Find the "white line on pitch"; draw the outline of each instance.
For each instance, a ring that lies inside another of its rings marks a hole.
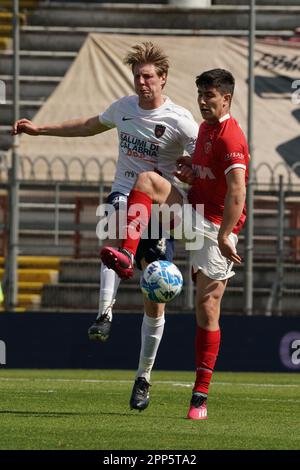
[[[78,379],[56,378],[38,378],[34,377],[30,378],[22,378],[4,377],[0,377],[0,381],[32,381],[55,382],[70,382],[93,383],[122,383],[126,384],[128,383],[132,384],[133,380],[121,380],[99,379]],[[223,382],[217,381],[212,383],[212,385],[217,386],[243,386],[250,387],[273,388],[299,388],[300,384],[275,384],[251,383],[229,382]],[[169,385],[187,387],[194,385],[192,382],[177,382],[166,380],[154,380],[153,383],[156,384]]]

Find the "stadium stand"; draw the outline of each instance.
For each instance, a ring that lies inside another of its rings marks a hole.
[[[47,197],[39,195],[40,202],[31,194],[21,192],[20,235],[20,248],[23,256],[19,258],[20,290],[20,305],[30,310],[35,309],[42,311],[93,311],[97,309],[99,283],[99,261],[97,257],[99,242],[95,235],[95,213],[100,198],[95,187],[93,196],[91,187],[86,184],[87,195],[74,190],[62,194],[56,206],[53,202],[55,198],[55,192],[48,191]],[[255,200],[254,226],[254,302],[256,314],[266,313],[271,300],[272,287],[278,276],[278,228],[279,222],[277,197],[267,196],[257,196]],[[280,294],[282,298],[282,314],[299,315],[299,290],[300,222],[300,210],[298,201],[287,199],[285,209],[284,251],[282,261],[284,280]],[[223,302],[224,313],[243,314],[244,277],[244,265],[236,267],[236,276],[231,280]],[[141,296],[131,294],[139,292],[139,276],[137,272],[132,280],[121,284],[116,305],[117,310],[124,313],[129,311],[138,312],[142,309]],[[175,262],[183,273],[185,283],[183,294],[168,306],[168,310],[175,313],[189,310],[189,267],[183,245],[177,242]],[[244,233],[241,233],[239,251],[244,256]],[[43,257],[44,252],[51,256]],[[55,215],[59,214],[58,220]]]
[[[50,285],[58,281],[58,275],[61,258],[55,257],[48,257],[42,256],[38,257],[30,256],[20,256],[18,259],[18,276],[19,282],[18,303],[19,311],[23,311],[27,309],[32,310],[40,309],[41,303],[41,293],[45,284]],[[0,276],[1,282],[3,282],[4,270],[4,265],[5,261],[4,257],[0,257]]]
[[[11,42],[13,27],[12,23],[13,15],[12,11],[13,7],[13,2],[10,0],[1,0],[0,3],[0,50],[5,49],[11,47]],[[26,25],[27,19],[27,15],[26,13],[36,7],[38,3],[38,0],[19,0],[19,7],[21,11],[19,17],[21,26]]]
[[[61,80],[76,56],[88,33],[95,32],[116,32],[140,34],[150,33],[165,34],[247,35],[248,21],[248,13],[243,2],[215,0],[209,8],[194,9],[192,15],[185,11],[183,22],[182,8],[177,5],[169,5],[167,1],[161,2],[139,2],[139,7],[132,8],[129,3],[111,2],[107,6],[106,2],[20,1],[21,19],[21,71],[20,76],[21,94],[20,111],[22,116],[30,118],[36,113]],[[298,15],[300,7],[297,1],[289,0],[283,6],[273,1],[258,1],[257,19],[258,17],[257,34],[261,36],[271,35],[277,37],[293,38],[295,28],[299,27]],[[2,47],[7,46],[6,51],[1,53],[0,68],[0,77],[7,85],[7,102],[2,106],[3,131],[0,135],[0,151],[10,148],[12,140],[8,132],[12,116],[12,57],[11,42],[6,39],[2,43]],[[11,10],[12,3],[6,0],[0,0],[0,11],[10,23],[6,25],[11,29]],[[1,27],[1,32],[6,30]]]
[[[127,2],[114,2],[108,7],[104,2],[54,1],[21,1],[21,107],[20,114],[24,117],[32,118],[56,88],[73,62],[88,33],[95,32],[132,33],[191,34],[243,36],[247,34],[248,21],[247,0],[231,1],[212,0],[212,9],[194,10],[183,18],[181,9],[167,1],[133,2],[141,5],[128,6]],[[85,196],[81,193],[63,198],[59,203],[55,203],[55,189],[50,196],[26,191],[21,194],[20,205],[21,214],[20,243],[22,256],[19,260],[19,305],[21,309],[34,309],[62,311],[73,311],[79,309],[96,311],[98,302],[99,263],[97,258],[98,242],[95,236],[95,208],[99,200],[97,192]],[[255,313],[265,314],[277,268],[277,245],[278,211],[276,198],[267,204],[261,198],[256,200],[255,217]],[[288,40],[295,37],[295,30],[299,24],[300,5],[298,0],[287,0],[284,6],[277,0],[257,0],[258,36],[269,36]],[[299,299],[299,270],[296,263],[300,255],[300,237],[289,233],[285,237],[286,254],[284,267],[285,275],[285,284],[283,292],[283,313],[300,314]],[[9,149],[12,141],[8,133],[12,119],[12,56],[11,45],[7,39],[0,41],[0,45],[8,47],[0,56],[0,77],[7,85],[7,103],[1,106],[1,120],[6,133],[0,134],[0,150]],[[223,303],[224,312],[241,314],[243,310],[243,266],[237,269],[237,275],[230,284]],[[128,296],[136,302],[129,310],[141,311],[141,297],[129,295],[138,290],[138,278],[137,273],[133,280],[120,286],[116,307],[121,312],[128,312]],[[286,228],[290,230],[300,230],[299,206],[298,201],[286,208]],[[6,35],[11,29],[11,14],[8,10],[12,2],[0,0],[0,11],[1,31]],[[182,311],[188,305],[186,288],[184,294],[170,305],[170,311]],[[178,246],[176,261],[188,283],[188,266],[184,261],[184,254]],[[2,224],[7,224],[7,212],[5,198],[1,203]],[[65,222],[55,229],[57,211]],[[6,235],[4,230],[1,236],[4,245]],[[45,252],[52,257],[41,257]],[[240,245],[243,254],[243,236]],[[156,26],[149,29],[150,24]],[[263,223],[264,230],[260,232]]]

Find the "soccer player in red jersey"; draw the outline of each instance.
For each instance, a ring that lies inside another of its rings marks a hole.
[[[202,248],[191,251],[193,275],[196,285],[196,313],[197,325],[195,345],[196,361],[196,377],[187,418],[197,420],[207,419],[207,409],[206,405],[209,386],[220,346],[220,333],[219,322],[221,302],[228,279],[234,275],[232,269],[234,263],[241,263],[241,259],[236,250],[239,232],[244,224],[246,215],[245,202],[249,155],[246,139],[238,123],[230,114],[230,109],[234,90],[235,80],[231,73],[222,69],[213,69],[199,75],[196,80],[198,91],[198,104],[204,121],[200,126],[195,152],[191,163],[184,157],[179,160],[176,176],[182,181],[192,185],[186,196],[168,181],[154,172],[144,172],[139,175],[128,199],[127,235],[120,248],[106,247],[101,250],[102,261],[116,271],[120,277],[131,277],[133,270],[133,258],[141,235],[150,217],[152,203],[172,205],[179,204],[183,207],[183,218],[187,201],[192,207],[193,217],[198,211],[199,206],[204,205],[204,217],[199,228],[202,232]],[[143,204],[146,210],[134,212],[134,204]],[[199,219],[193,218],[195,224],[199,223]]]

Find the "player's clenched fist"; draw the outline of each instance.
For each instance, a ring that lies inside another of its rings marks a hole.
[[[15,122],[12,128],[11,133],[13,135],[24,133],[31,135],[39,135],[38,127],[33,124],[30,120],[24,118]]]
[[[176,160],[177,171],[173,173],[179,180],[183,182],[191,185],[193,183],[195,176],[192,169],[191,164],[191,159],[192,158],[183,156]]]

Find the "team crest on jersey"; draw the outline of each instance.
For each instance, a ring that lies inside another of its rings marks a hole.
[[[212,147],[212,145],[211,141],[207,141],[204,145],[204,150],[206,155],[207,154],[211,151]]]
[[[162,125],[156,125],[155,130],[155,136],[158,138],[162,137],[166,129],[166,127]]]

